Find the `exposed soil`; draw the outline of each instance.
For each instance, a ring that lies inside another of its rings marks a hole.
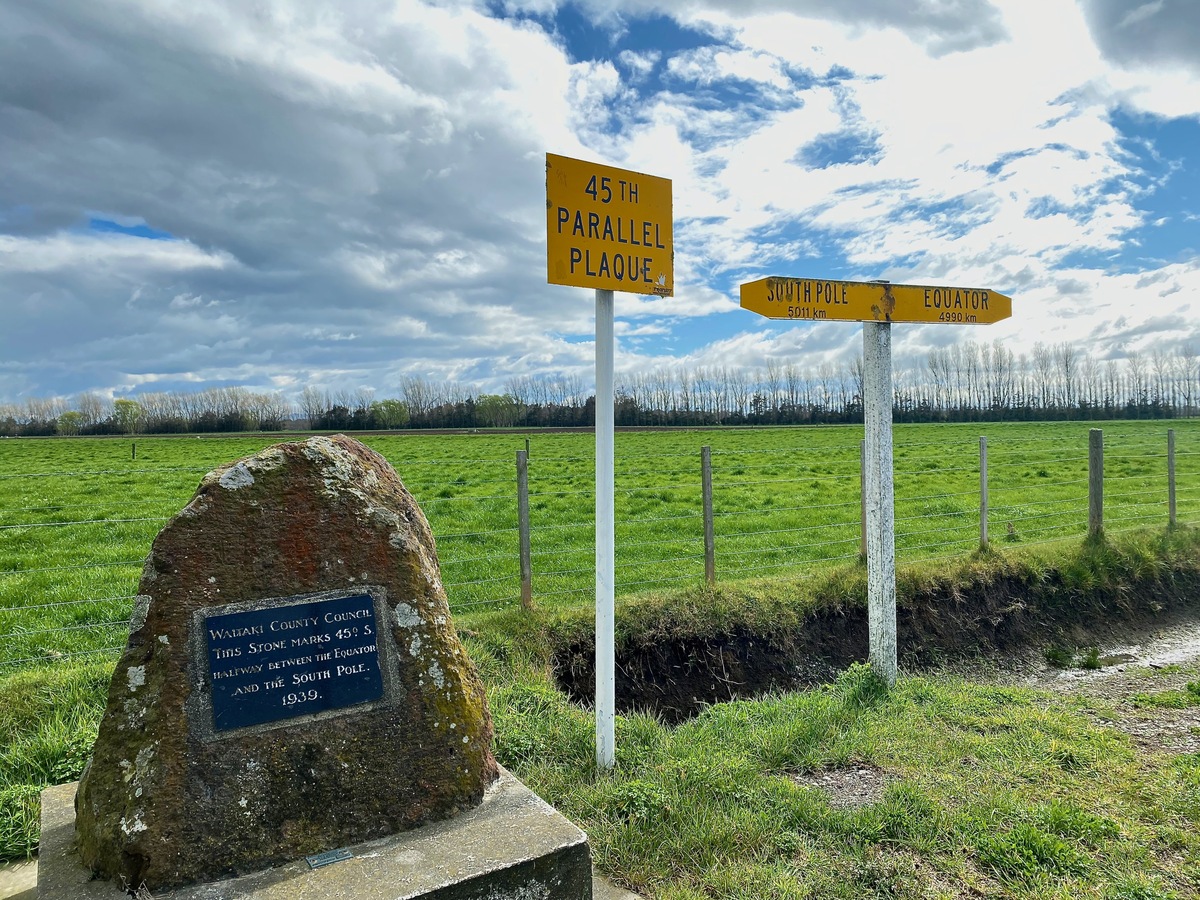
[[[1118,717],[1136,735],[1182,747],[1195,747],[1195,710],[1143,709],[1126,700],[1139,692],[1175,689],[1188,681],[1185,671],[1171,678],[1158,677],[1154,668],[1197,661],[1200,649],[1200,573],[1184,570],[1085,596],[1062,589],[1051,580],[1032,584],[1006,578],[912,598],[898,609],[898,633],[902,667],[908,671],[949,671],[1108,699],[1130,709]],[[863,607],[846,605],[820,609],[789,634],[749,634],[743,627],[705,638],[639,640],[633,635],[617,648],[617,703],[621,711],[646,710],[669,722],[682,721],[710,703],[755,696],[766,691],[805,688],[828,682],[848,665],[867,658],[867,615]],[[590,640],[561,648],[553,659],[560,685],[578,702],[591,703],[594,680],[594,646]],[[1045,651],[1053,645],[1071,648],[1098,647],[1100,670],[1055,670],[1045,662]],[[1164,723],[1157,732],[1142,720]]]
[[[831,806],[840,809],[856,808],[881,802],[887,786],[894,778],[878,767],[867,763],[857,763],[846,767],[825,769],[807,773],[791,775],[792,780],[801,786],[819,789],[827,794]]]

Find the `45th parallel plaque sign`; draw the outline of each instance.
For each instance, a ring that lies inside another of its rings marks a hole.
[[[548,283],[673,297],[672,187],[668,179],[547,153],[546,162]]]
[[[981,324],[993,323],[1012,316],[1012,299],[989,289],[936,286],[896,285],[888,283],[836,281],[783,277],[769,277],[740,285],[740,307],[773,319],[863,321],[921,323]]]

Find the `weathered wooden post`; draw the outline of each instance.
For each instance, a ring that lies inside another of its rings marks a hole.
[[[872,667],[889,685],[894,683],[897,673],[894,505],[892,435],[891,326],[891,322],[865,322],[863,326],[864,348],[864,419],[867,463],[866,479],[869,658]]]
[[[1089,432],[1089,464],[1088,471],[1089,505],[1088,537],[1099,537],[1103,532],[1103,430],[1092,428]]]
[[[715,583],[715,534],[713,514],[712,480],[711,461],[711,446],[704,446],[701,451],[702,473],[702,488],[705,576],[706,582],[711,585]]]
[[[865,439],[860,442],[860,538],[859,555],[861,560],[865,562],[867,557],[867,496],[866,473],[867,466],[866,443]]]
[[[528,487],[528,450],[517,452],[518,522],[519,539],[520,593],[521,606],[525,609],[532,609],[531,538]]]
[[[987,440],[986,436],[980,436],[979,443],[980,465],[980,545],[981,549],[986,549],[989,545],[988,522],[988,481]]]

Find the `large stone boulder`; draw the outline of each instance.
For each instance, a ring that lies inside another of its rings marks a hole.
[[[483,686],[453,630],[430,526],[386,459],[352,439],[337,435],[281,444],[206,475],[191,502],[159,534],[145,563],[128,644],[115,670],[96,746],[76,796],[76,826],[82,862],[105,877],[151,890],[251,871],[442,819],[477,804],[499,771],[491,751],[492,728]]]

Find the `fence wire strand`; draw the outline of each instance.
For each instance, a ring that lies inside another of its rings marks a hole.
[[[791,557],[777,562],[753,562],[753,570],[791,569],[799,577],[811,577],[804,568],[859,558],[859,553],[820,555],[822,551],[861,542],[861,517],[846,521],[832,511],[862,508],[859,481],[860,442],[818,449],[791,448],[784,459],[774,449],[711,450],[711,461],[718,520],[716,567],[724,576],[741,571],[739,560],[769,559],[772,554]],[[701,455],[693,452],[622,455],[615,488],[620,511],[615,569],[636,580],[617,579],[616,590],[623,595],[646,586],[703,580],[703,553],[683,552],[700,546]],[[1088,504],[1086,471],[1089,454],[1060,454],[1063,436],[991,441],[988,447],[989,526],[1000,531],[1007,522],[1022,546],[1047,542],[1087,530]],[[119,514],[173,506],[169,500],[79,503],[80,491],[99,489],[87,479],[110,478],[125,486],[143,478],[164,492],[177,481],[182,494],[190,475],[205,474],[217,467],[141,467],[4,474],[0,480],[40,479],[39,496],[19,484],[14,495],[25,505],[0,508],[0,555],[8,539],[24,547],[37,533],[71,535],[73,528],[163,523],[171,516],[123,516]],[[590,502],[596,491],[577,471],[595,462],[594,456],[536,456],[530,456],[530,482],[529,501],[542,501],[535,513],[553,521],[530,523],[535,539],[545,538],[529,552],[542,565],[568,566],[544,572],[534,568],[535,598],[573,597],[594,591],[594,564],[580,564],[594,552]],[[436,514],[436,521],[466,525],[514,521],[517,502],[514,460],[445,458],[407,462],[424,480],[407,480],[408,489]],[[19,556],[0,557],[0,578],[19,591],[20,578],[64,574],[63,583],[24,603],[0,607],[0,618],[10,639],[128,627],[126,620],[30,628],[39,613],[74,607],[79,611],[56,614],[81,618],[98,604],[133,601],[137,594],[52,600],[42,598],[81,590],[113,570],[143,566],[143,558],[15,568]],[[442,561],[444,571],[484,577],[444,582],[455,610],[518,604],[515,526],[436,534],[448,549]],[[1128,470],[1105,476],[1106,526],[1116,528],[1166,522],[1166,442],[1126,442],[1118,435],[1106,444],[1105,464]],[[895,524],[918,526],[893,533],[904,558],[938,559],[942,548],[972,546],[977,540],[978,510],[971,502],[958,509],[922,511],[980,496],[978,487],[896,497]],[[940,468],[915,460],[894,479],[901,488],[952,475],[957,484],[979,472],[973,440],[966,459],[956,450],[958,465]],[[773,507],[769,501],[804,496],[786,486],[812,485],[847,500]],[[119,651],[119,647],[63,653],[52,650],[20,660],[0,661],[0,667]],[[690,510],[649,517],[631,511],[657,500]],[[1200,493],[1178,472],[1175,497],[1191,508]],[[930,447],[948,450],[946,441],[894,443],[896,457]],[[83,484],[54,504],[55,479],[76,479]],[[768,498],[760,508],[721,508],[722,497],[751,503],[760,493]],[[777,535],[810,542],[775,546],[746,546]],[[1175,449],[1176,462],[1200,456],[1185,444]],[[44,519],[72,513],[79,518],[61,521],[12,521],[19,518]],[[134,529],[111,532],[125,542],[139,541]],[[458,510],[480,507],[479,520]],[[652,559],[654,546],[674,555]],[[851,532],[851,537],[828,539],[819,536]],[[946,539],[915,544],[931,534]],[[491,487],[488,494],[473,497],[470,492]],[[813,524],[813,520],[830,516],[840,520]],[[777,489],[738,494],[748,488]],[[947,524],[924,527],[930,519]],[[65,537],[42,540],[88,540]],[[510,565],[514,572],[496,575]],[[792,517],[797,524],[781,528]]]

